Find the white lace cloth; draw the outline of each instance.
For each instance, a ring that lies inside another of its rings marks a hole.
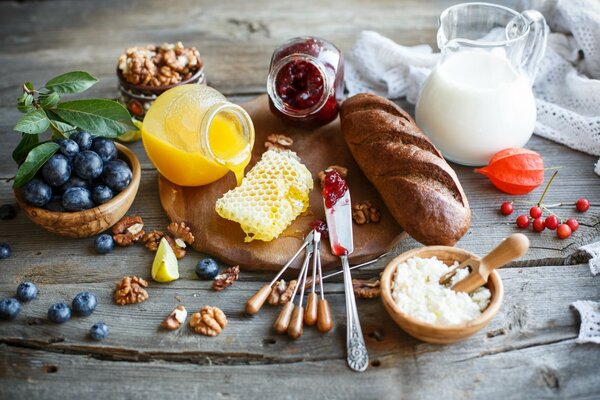
[[[600,2],[596,0],[524,0],[520,9],[536,9],[543,13],[553,33],[550,34],[546,54],[541,62],[533,87],[537,108],[536,134],[589,154],[600,156]],[[345,72],[345,83],[350,95],[366,91],[390,98],[406,97],[409,102],[416,103],[420,89],[440,57],[429,45],[403,46],[373,31],[362,31],[346,57]],[[578,301],[573,304],[581,314],[581,323],[579,340],[600,343],[600,304],[589,301]],[[600,273],[600,241],[581,247],[592,256],[589,265],[593,275]],[[593,170],[600,176],[600,160]]]
[[[600,303],[592,301],[586,301],[580,300],[573,303],[572,306],[580,313],[581,325],[577,341],[580,343],[590,342],[600,344]]]
[[[523,9],[535,8],[543,13],[554,33],[550,34],[547,50],[539,68],[533,89],[536,99],[538,117],[535,129],[536,134],[589,154],[600,156],[600,2],[596,0],[530,0],[523,2]],[[362,31],[347,56],[345,82],[350,95],[362,92],[369,92],[390,98],[406,97],[409,102],[415,103],[422,85],[439,58],[439,53],[434,53],[430,46],[422,45],[409,47],[400,45],[372,31]],[[600,175],[600,161],[594,170]]]

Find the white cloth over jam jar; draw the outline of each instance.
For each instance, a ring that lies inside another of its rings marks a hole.
[[[333,121],[337,116],[344,89],[343,68],[343,57],[341,51],[333,44],[323,39],[312,37],[298,37],[284,43],[274,51],[271,61],[267,85],[271,111],[276,115],[297,127],[305,129],[313,129]]]

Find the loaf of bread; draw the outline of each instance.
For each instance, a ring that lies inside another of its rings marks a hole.
[[[355,160],[365,175],[378,191],[392,215],[408,234],[418,241],[426,245],[454,245],[467,231],[470,225],[470,209],[465,195],[454,170],[449,166],[440,153],[418,127],[413,119],[401,108],[387,99],[369,94],[358,94],[344,101],[341,108],[341,126],[345,140]]]

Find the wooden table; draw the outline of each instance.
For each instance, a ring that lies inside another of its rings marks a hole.
[[[599,300],[599,278],[592,277],[585,258],[576,249],[599,238],[600,220],[597,208],[578,216],[582,228],[568,240],[557,240],[553,233],[529,234],[532,246],[527,256],[500,271],[507,292],[500,312],[487,328],[465,342],[444,346],[423,343],[408,336],[391,321],[378,300],[359,300],[358,307],[372,364],[364,374],[353,373],[346,367],[343,287],[340,280],[327,285],[336,328],[325,336],[309,328],[298,342],[275,334],[270,327],[278,311],[270,306],[252,319],[242,313],[244,301],[271,276],[243,271],[239,282],[219,294],[194,276],[194,264],[203,256],[194,252],[181,261],[181,279],[170,284],[150,283],[148,302],[125,307],[115,306],[111,298],[114,285],[126,273],[149,277],[152,255],[143,246],[121,249],[103,257],[94,253],[92,239],[64,239],[48,233],[31,223],[21,211],[13,221],[0,221],[0,240],[11,244],[14,256],[0,262],[0,297],[11,296],[19,282],[33,280],[41,291],[38,299],[25,306],[15,322],[0,322],[0,398],[255,398],[292,398],[309,395],[321,398],[575,398],[600,397],[600,347],[576,343],[580,317],[568,305],[579,299]],[[205,62],[209,84],[239,103],[264,92],[269,59],[274,46],[290,37],[307,33],[327,37],[347,51],[361,30],[373,29],[403,44],[434,43],[438,14],[452,2],[406,0],[294,2],[236,0],[223,2],[176,1],[76,1],[43,2],[9,1],[0,3],[0,64],[2,71],[0,98],[0,204],[15,203],[10,185],[16,169],[9,156],[19,136],[11,130],[19,114],[14,107],[22,83],[28,80],[40,85],[54,75],[74,69],[87,70],[102,80],[90,91],[94,96],[113,98],[117,96],[115,69],[117,57],[127,46],[179,41],[199,47]],[[512,198],[499,192],[470,168],[456,167],[474,213],[470,231],[457,245],[482,255],[515,229],[513,217],[499,216],[499,204]],[[549,203],[587,197],[594,206],[600,206],[599,178],[592,172],[596,158],[534,136],[527,146],[543,154],[547,166],[562,166],[548,198]],[[186,327],[170,334],[157,329],[160,322],[179,301],[193,312],[205,304],[221,307],[231,323],[219,337],[211,338],[194,335]],[[144,164],[141,186],[130,213],[143,216],[148,228],[163,229],[168,222],[158,202],[156,171],[146,157],[140,142],[131,146]],[[75,318],[63,325],[50,324],[44,315],[53,302],[68,301],[83,289],[95,292],[101,304],[90,318]],[[101,319],[109,323],[110,338],[94,343],[86,336],[90,326]],[[373,277],[387,264],[384,260],[356,276]],[[419,245],[407,239],[394,252],[399,253]],[[520,199],[538,200],[541,188]],[[524,213],[529,208],[521,204],[518,209]]]

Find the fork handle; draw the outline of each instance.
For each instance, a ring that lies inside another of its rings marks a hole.
[[[347,320],[347,362],[350,368],[357,372],[361,372],[367,370],[369,359],[360,324],[355,300],[350,269],[348,261],[348,257],[345,255],[340,257],[342,262],[343,269]]]
[[[481,260],[481,265],[486,267],[486,277],[494,269],[503,266],[511,261],[524,255],[527,251],[529,247],[529,239],[523,234],[517,233],[509,236],[504,240]]]

